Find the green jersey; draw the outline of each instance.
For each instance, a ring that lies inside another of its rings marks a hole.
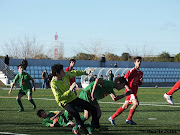
[[[18,80],[19,83],[19,87],[20,85],[21,90],[25,91],[29,89],[33,89],[32,88],[30,81],[31,80],[33,79],[28,73],[24,72],[22,74],[18,73],[15,77],[13,81],[14,82],[16,83]]]
[[[58,121],[55,123],[55,127],[64,126],[62,127],[68,126],[68,123],[73,120],[73,117],[69,115],[68,111],[65,111],[64,113],[59,116],[56,117],[58,117]],[[47,118],[44,119],[42,123],[43,125],[48,127],[51,125],[49,124],[53,124],[53,120],[49,119],[51,118],[57,114],[59,112],[57,111],[50,111],[48,115],[47,114]]]
[[[114,93],[113,89],[115,84],[113,81],[104,80],[102,81],[104,81],[103,84],[103,85],[98,84],[98,85],[95,90],[94,95],[95,95],[95,99],[98,100],[103,98],[112,93]],[[91,82],[85,89],[82,90],[85,91],[90,97],[91,95],[91,91],[92,93],[93,86],[95,82]]]

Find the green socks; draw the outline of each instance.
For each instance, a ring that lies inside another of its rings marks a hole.
[[[36,108],[36,107],[35,103],[33,99],[29,100],[33,105],[34,111]]]
[[[20,110],[17,112],[21,112],[25,110],[24,109],[22,103],[20,99],[16,99],[17,102],[20,107]]]

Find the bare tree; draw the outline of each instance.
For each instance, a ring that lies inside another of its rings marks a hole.
[[[91,42],[90,46],[87,42],[86,44],[80,43],[81,48],[75,50],[79,50],[74,53],[78,54],[83,52],[84,53],[91,54],[95,56],[93,60],[98,60],[101,55],[102,54],[106,54],[104,53],[109,52],[105,45],[103,45],[101,41],[91,41]]]
[[[35,37],[29,38],[31,37],[25,36],[24,35],[24,39],[19,39],[18,41],[12,40],[9,41],[11,42],[6,42],[4,47],[3,49],[4,53],[9,55],[10,57],[17,58],[21,58],[25,57],[28,58],[32,58],[36,56],[37,55],[43,54],[43,45],[39,45],[39,44],[36,39]]]
[[[129,47],[127,44],[127,52],[132,56],[141,56],[146,57],[154,55],[153,54],[153,52],[152,48],[147,47],[146,43],[143,47],[136,47],[138,48]]]

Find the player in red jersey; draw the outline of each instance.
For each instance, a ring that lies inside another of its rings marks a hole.
[[[143,80],[143,72],[139,70],[141,63],[141,57],[138,57],[138,56],[134,58],[134,63],[135,67],[130,70],[126,73],[125,78],[127,79],[128,85],[131,90],[134,93],[126,97],[126,99],[123,105],[109,118],[109,122],[110,121],[112,125],[115,125],[115,118],[119,115],[131,105],[131,102],[133,104],[131,108],[130,109],[128,117],[126,120],[127,125],[128,124],[135,125],[136,123],[132,121],[132,117],[133,117],[135,111],[139,104],[138,98],[137,96],[138,86],[142,84]],[[125,93],[129,90],[125,89]]]
[[[172,94],[179,89],[180,89],[180,80],[178,81],[177,81],[175,85],[171,88],[171,90],[164,94],[164,99],[166,99],[166,100],[169,104],[174,105],[174,103],[172,99]]]
[[[75,59],[71,59],[69,60],[70,66],[65,69],[65,73],[66,71],[70,71],[74,70],[73,67],[75,66],[76,60]],[[74,77],[70,79],[70,86],[76,81],[75,78],[76,77]],[[73,90],[72,90],[75,95],[77,95],[76,91],[75,90],[74,88]],[[76,85],[76,89],[79,90],[79,88],[77,84]]]

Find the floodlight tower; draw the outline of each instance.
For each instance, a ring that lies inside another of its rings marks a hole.
[[[57,59],[58,57],[58,36],[56,31],[55,38],[54,51],[54,58]]]

